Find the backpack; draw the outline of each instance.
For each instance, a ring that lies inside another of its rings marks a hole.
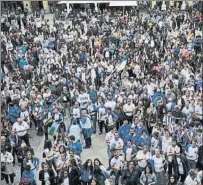
[[[81,177],[84,183],[85,181],[86,183],[90,181],[91,179],[89,177],[90,175],[88,171],[84,171],[81,173]]]

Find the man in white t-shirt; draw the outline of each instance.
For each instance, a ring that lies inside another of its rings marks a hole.
[[[118,185],[119,183],[119,179],[121,175],[121,169],[123,165],[124,160],[123,156],[120,156],[118,152],[119,151],[114,151],[114,156],[111,160],[111,168],[113,172],[113,173],[115,176],[115,185]]]
[[[146,165],[147,167],[148,161],[150,158],[150,152],[148,150],[148,146],[144,146],[143,149],[144,150],[139,150],[137,154],[136,159],[138,162],[138,164],[136,168],[137,169],[139,174],[141,175],[141,174],[145,169]]]
[[[28,132],[29,128],[30,128],[28,124],[26,123],[28,122],[23,121],[23,120],[22,118],[18,118],[17,120],[18,121],[14,123],[12,129],[13,131],[14,129],[16,133],[21,139],[22,140],[29,146],[30,146]]]
[[[193,140],[192,143],[193,144],[186,147],[186,152],[185,150],[186,157],[188,161],[188,165],[189,169],[195,169],[196,167],[196,165],[198,157],[198,145],[197,147],[196,142],[197,141]]]

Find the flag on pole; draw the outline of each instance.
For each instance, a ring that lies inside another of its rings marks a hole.
[[[117,72],[123,70],[125,67],[127,63],[127,58],[128,60],[127,56],[123,56],[121,60],[121,62],[119,66],[118,66],[116,70]]]

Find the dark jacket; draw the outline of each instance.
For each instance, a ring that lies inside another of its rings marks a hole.
[[[122,184],[125,185],[135,185],[139,184],[139,174],[135,171],[137,170],[133,170],[132,173],[129,169],[125,169],[122,173],[121,180]]]
[[[48,171],[47,171],[49,175],[49,177],[50,185],[55,185],[54,181],[55,177],[54,171],[52,169],[48,169]],[[44,176],[44,170],[41,170],[39,173],[39,180],[42,182],[41,185],[45,185]]]
[[[69,185],[79,185],[80,183],[80,173],[79,168],[75,167],[73,167],[69,173]],[[68,170],[69,172],[69,169]]]
[[[181,162],[182,162],[184,173],[186,176],[188,173],[188,169],[189,171],[187,159],[184,155],[181,154],[180,157]],[[178,170],[179,167],[178,166],[177,157],[174,157],[172,161],[173,171],[174,169],[174,174],[178,175],[179,173],[179,168]]]
[[[30,147],[27,146],[26,148],[19,148],[17,152],[18,159],[20,156],[24,159],[26,156],[28,151],[29,151],[33,154],[31,155],[34,155],[34,150]]]
[[[15,145],[14,148],[17,149],[19,148],[22,142],[21,138],[17,135],[14,136],[14,141]],[[6,140],[6,143],[9,143],[7,144],[11,146],[11,135],[9,135]]]

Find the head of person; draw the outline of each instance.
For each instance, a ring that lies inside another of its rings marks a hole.
[[[22,118],[18,118],[17,121],[20,126],[23,122],[23,119]]]
[[[68,165],[71,167],[77,167],[77,163],[76,163],[75,159],[70,159]]]
[[[1,145],[4,145],[6,141],[6,137],[5,136],[1,136]]]
[[[129,169],[131,170],[135,169],[135,162],[133,160],[129,162]]]
[[[135,132],[135,128],[130,127],[132,128],[130,128],[130,133],[128,133],[132,136],[133,136]]]
[[[42,170],[46,172],[47,170],[48,172],[49,167],[47,163],[43,162],[42,161],[41,166]]]
[[[26,172],[30,172],[31,168],[32,167],[28,164],[26,164],[25,169]]]
[[[94,161],[94,167],[97,166],[101,166],[102,165],[101,161],[97,158],[95,158]]]
[[[119,155],[117,149],[115,152],[114,150],[114,155],[115,159],[118,159]]]
[[[176,184],[176,179],[175,175],[171,175],[169,178],[169,183],[172,184]]]
[[[116,140],[120,139],[119,138],[119,133],[116,131],[114,134],[115,141]]]
[[[143,138],[147,137],[147,131],[144,129],[142,132],[142,137],[145,137]]]
[[[31,152],[27,152],[27,157],[28,159],[32,159],[32,157],[33,157]]]
[[[99,185],[99,184],[98,180],[94,179],[92,179],[91,184],[92,185]]]
[[[68,170],[64,169],[63,172],[64,179],[65,178],[69,177],[68,176]]]
[[[69,142],[74,143],[75,141],[75,136],[71,135],[70,137],[69,135]]]
[[[70,150],[69,152],[70,158],[74,158],[75,153],[74,150]]]
[[[147,153],[148,149],[148,146],[146,145],[144,146],[143,147],[143,153]]]
[[[177,143],[176,139],[174,137],[172,140],[172,147],[175,147]]]
[[[147,165],[145,169],[145,174],[152,174],[153,173],[151,165]]]
[[[159,149],[156,149],[155,152],[156,157],[160,157],[161,155],[161,153]]]
[[[85,163],[85,167],[88,168],[93,167],[93,163],[91,159],[87,159]]]
[[[124,120],[123,123],[124,125],[128,125],[128,120]]]
[[[65,153],[66,151],[65,146],[61,145],[59,148],[59,152],[61,153]]]

